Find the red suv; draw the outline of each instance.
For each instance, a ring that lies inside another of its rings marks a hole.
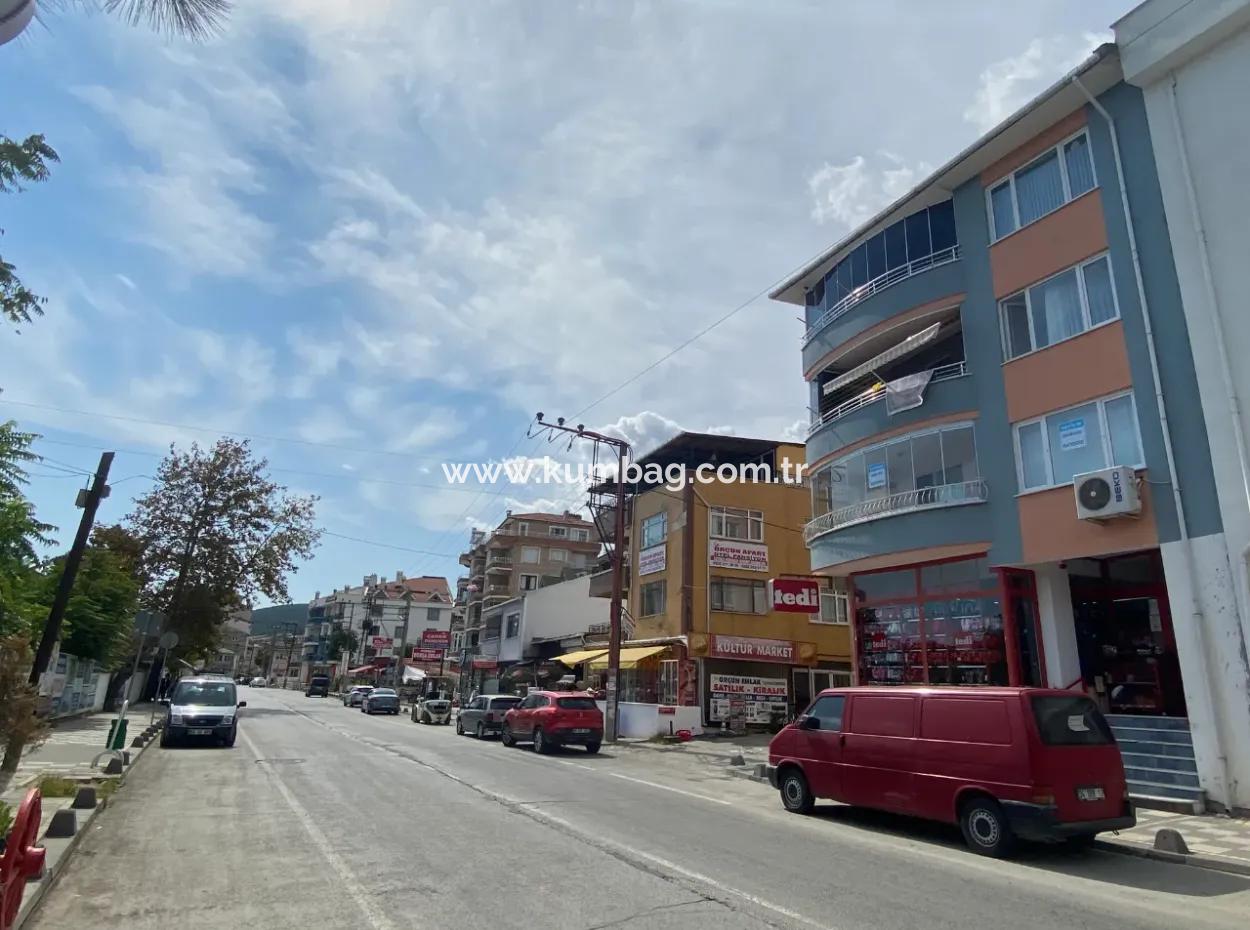
[[[592,696],[583,693],[531,691],[519,705],[506,713],[500,738],[505,746],[512,746],[519,742],[531,742],[535,751],[545,753],[561,745],[583,745],[588,753],[598,753],[602,741],[604,728],[603,716]]]

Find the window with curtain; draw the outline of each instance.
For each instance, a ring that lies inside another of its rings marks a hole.
[[[711,610],[718,611],[745,613],[764,614],[768,612],[767,596],[765,582],[713,576],[710,581]]]
[[[1009,296],[1000,302],[1000,319],[1004,356],[1009,360],[1067,339],[1119,317],[1109,258],[1104,254],[1065,270],[1019,293]]]
[[[1015,425],[1015,433],[1018,475],[1021,490],[1039,489],[1070,483],[1075,476],[1115,465],[1142,468],[1144,464],[1133,393],[1126,393],[1076,406]]]
[[[988,211],[990,215],[992,239],[999,239],[1039,219],[1094,188],[1096,184],[1088,133],[1083,132],[1057,145],[990,188],[988,196]]]
[[[893,224],[864,242],[832,268],[807,296],[808,306],[817,308],[817,313],[843,299],[856,288],[880,277],[888,272],[953,248],[958,244],[953,201],[944,201],[913,214]],[[1009,187],[1007,193],[1007,210],[1012,210]]]

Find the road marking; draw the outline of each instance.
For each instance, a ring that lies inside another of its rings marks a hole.
[[[732,806],[731,802],[721,799],[649,781],[618,773],[608,773],[612,777],[637,783],[662,790],[726,806]]]
[[[594,767],[566,760],[552,759],[552,761],[565,766],[574,767],[592,772],[597,771]]]
[[[263,768],[291,810],[303,826],[317,848],[340,878],[342,888],[357,905],[373,930],[398,930],[365,889],[308,812],[284,783],[276,770],[268,765]],[[239,735],[254,755],[260,758],[261,754],[245,730],[240,730]]]

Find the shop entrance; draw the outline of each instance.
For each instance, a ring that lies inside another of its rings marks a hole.
[[[1183,716],[1187,715],[1162,563],[1158,549],[1105,559],[1077,559],[1067,562],[1081,672],[1085,687],[1093,693],[1106,713]]]
[[[795,668],[793,672],[793,703],[790,709],[791,717],[803,712],[811,703],[815,695],[828,688],[847,687],[852,684],[850,671],[845,671],[825,669]]]

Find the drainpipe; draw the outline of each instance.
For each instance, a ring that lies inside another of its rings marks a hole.
[[[1204,674],[1200,676],[1208,713],[1215,730],[1217,755],[1220,768],[1221,792],[1230,807],[1232,802],[1232,780],[1218,713],[1217,697],[1205,667],[1211,663],[1207,643],[1205,616],[1196,582],[1198,573],[1191,539],[1189,535],[1159,369],[1150,308],[1144,285],[1134,221],[1127,190],[1116,123],[1108,111],[1081,81],[1075,73],[1070,80],[1083,94],[1108,127],[1116,169],[1118,188],[1128,237],[1137,293],[1141,308],[1158,413],[1181,543],[1185,554],[1184,566],[1196,636],[1204,665]]]

